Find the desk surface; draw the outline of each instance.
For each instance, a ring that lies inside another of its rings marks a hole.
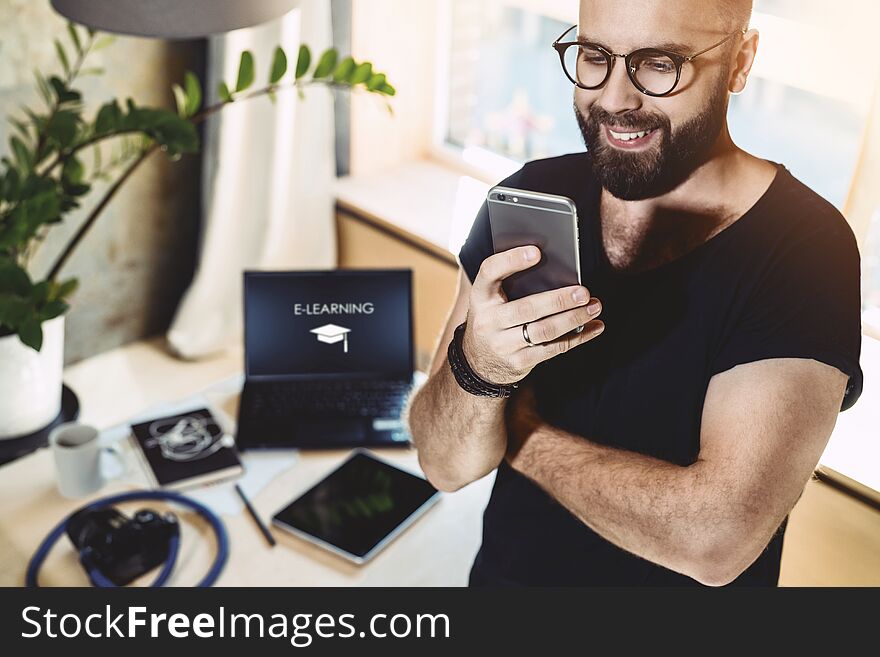
[[[442,495],[441,501],[368,564],[359,567],[291,535],[275,530],[278,545],[271,549],[246,513],[223,517],[230,535],[231,557],[218,583],[222,585],[346,586],[353,585],[466,585],[469,567],[479,545],[481,516],[493,481],[491,475],[455,493]],[[82,407],[81,421],[103,428],[118,424],[158,402],[183,398],[241,370],[241,351],[196,363],[183,363],[165,354],[158,340],[123,347],[67,368],[64,380],[79,393]],[[0,586],[22,585],[26,565],[38,543],[60,519],[90,499],[131,488],[121,484],[111,484],[92,497],[77,501],[62,499],[55,486],[53,458],[48,449],[42,449],[0,469]],[[349,454],[349,450],[301,452],[293,466],[272,480],[251,501],[267,522],[271,515],[323,477]],[[172,584],[190,585],[203,575],[215,555],[208,525],[188,513],[179,513],[184,520],[181,551]],[[44,585],[88,585],[87,581],[64,537],[50,555],[40,579]],[[418,470],[417,456],[413,449],[376,449],[378,455],[413,470]],[[233,407],[220,409],[235,417]],[[140,508],[136,502],[125,510]]]
[[[292,536],[275,530],[278,546],[270,549],[245,513],[224,517],[231,537],[231,557],[219,583],[226,585],[464,585],[481,537],[481,517],[492,485],[491,475],[453,494],[444,494],[440,502],[366,566],[358,567]],[[243,370],[241,349],[199,362],[185,363],[168,355],[161,340],[132,343],[66,368],[64,380],[79,394],[82,410],[81,421],[103,428],[118,425],[157,403],[185,398]],[[61,499],[55,486],[52,454],[44,449],[0,468],[0,586],[21,585],[26,565],[38,543],[59,520],[84,502]],[[865,336],[862,363],[866,381],[862,399],[851,409],[841,414],[822,463],[877,489],[875,428],[880,401],[880,386],[872,385],[875,371],[880,377],[880,342]],[[265,519],[320,479],[348,455],[347,451],[302,452],[295,463],[253,497],[254,506]],[[180,560],[172,584],[192,584],[204,573],[215,552],[207,528],[197,517],[185,523]],[[64,538],[48,559],[41,582],[58,585],[88,584]],[[798,537],[796,529],[810,526],[802,501],[795,510],[786,541],[787,554],[804,557],[798,563],[804,573],[815,569],[815,534]],[[836,508],[833,514],[821,517],[820,536],[839,544],[825,534],[846,531],[851,518]],[[419,469],[414,450],[385,449],[376,453],[407,468]],[[876,518],[873,514],[861,530],[875,544]],[[220,410],[235,417],[234,398]],[[98,496],[126,489],[117,484],[106,487]],[[798,574],[788,578],[794,583],[813,582]],[[838,561],[843,553],[833,552],[827,561]],[[872,559],[870,546],[863,555],[866,562]]]

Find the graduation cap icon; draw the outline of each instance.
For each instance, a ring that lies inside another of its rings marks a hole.
[[[316,334],[318,341],[330,344],[333,344],[342,341],[344,354],[348,352],[348,335],[351,329],[330,323],[310,330],[310,332]]]

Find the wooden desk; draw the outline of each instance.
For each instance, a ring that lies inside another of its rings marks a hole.
[[[220,585],[465,585],[470,564],[480,542],[482,514],[493,482],[490,476],[444,498],[373,561],[359,568],[283,532],[275,531],[280,544],[271,550],[245,513],[224,517],[231,539],[231,558],[220,580]],[[185,363],[168,356],[159,340],[130,344],[68,367],[64,380],[78,392],[82,406],[82,420],[103,428],[117,425],[158,402],[178,400],[241,371],[243,354],[237,351],[196,363]],[[784,585],[880,585],[880,512],[820,482],[811,481],[791,516],[785,542],[780,582]],[[52,455],[45,449],[0,468],[0,586],[22,585],[28,560],[46,533],[65,515],[83,503],[61,499],[55,488]],[[303,452],[295,464],[252,498],[259,513],[266,519],[332,469],[348,452]],[[206,526],[197,519],[185,523],[179,563],[171,584],[190,585],[205,572],[215,552]],[[64,538],[48,559],[41,582],[59,585],[88,584]],[[407,467],[418,468],[414,451],[379,450],[380,455]],[[844,439],[851,428],[844,421],[835,430],[835,439]],[[119,484],[105,488],[98,496],[124,490]],[[235,416],[235,407],[223,406],[225,413]],[[860,404],[880,391],[871,389]],[[862,413],[871,413],[873,404],[867,403]]]
[[[491,476],[453,494],[444,494],[440,502],[368,564],[360,568],[282,531],[273,531],[279,544],[271,549],[246,513],[223,517],[230,537],[231,557],[220,579],[219,585],[347,586],[352,585],[466,585],[468,571],[480,541],[482,513],[493,481]],[[158,402],[183,398],[241,370],[241,351],[197,363],[183,363],[167,355],[158,340],[121,347],[66,369],[65,381],[78,392],[82,406],[81,421],[104,428],[116,425]],[[57,494],[52,455],[46,448],[0,468],[0,586],[21,586],[27,564],[40,541],[61,518],[91,499],[133,488],[113,483],[86,500],[70,501]],[[271,481],[252,501],[264,520],[319,480],[349,454],[348,450],[301,452],[293,467]],[[180,557],[171,584],[190,585],[205,573],[216,551],[207,524],[190,514],[178,512],[184,521]],[[66,538],[62,538],[48,559],[40,578],[43,585],[88,585],[87,578],[79,566]],[[419,470],[415,450],[383,449],[375,453],[407,468]],[[129,512],[146,504],[135,503],[124,508]],[[225,412],[235,414],[235,407],[223,407]]]

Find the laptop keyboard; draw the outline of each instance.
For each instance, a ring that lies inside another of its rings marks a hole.
[[[305,382],[275,382],[269,385],[256,386],[249,390],[248,401],[249,412],[265,417],[286,417],[305,412],[319,414],[323,413],[354,416],[395,418],[399,416],[411,386],[410,382],[389,380],[343,381],[312,381]]]

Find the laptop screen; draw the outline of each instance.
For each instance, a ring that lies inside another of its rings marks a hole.
[[[354,374],[398,374],[409,377],[413,368],[412,355],[411,270],[329,270],[301,272],[246,272],[244,281],[246,366],[247,376],[276,376]]]

